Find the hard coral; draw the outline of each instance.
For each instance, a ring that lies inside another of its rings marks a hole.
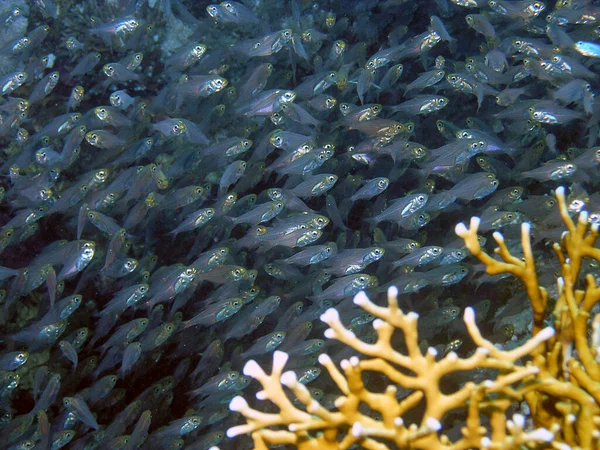
[[[276,413],[264,413],[252,408],[242,397],[235,397],[229,407],[245,416],[247,423],[228,430],[230,437],[250,432],[256,449],[266,449],[269,445],[292,444],[301,449],[346,449],[356,445],[369,449],[462,449],[472,448],[515,449],[523,448],[590,449],[600,447],[600,370],[598,350],[600,343],[600,314],[590,321],[590,313],[600,298],[600,290],[593,275],[585,276],[585,287],[580,287],[579,274],[583,257],[590,257],[600,262],[600,249],[594,247],[598,234],[598,224],[589,225],[587,212],[581,213],[576,224],[567,213],[564,187],[556,190],[561,215],[567,229],[554,249],[562,267],[557,300],[549,302],[547,291],[539,285],[530,241],[530,224],[522,225],[523,258],[515,256],[509,252],[501,233],[494,233],[500,260],[493,258],[482,249],[477,238],[479,219],[474,216],[469,227],[458,223],[456,230],[474,256],[484,263],[489,274],[511,273],[521,279],[526,288],[534,314],[532,337],[520,346],[509,351],[500,349],[481,335],[472,308],[465,309],[464,321],[477,350],[465,359],[452,352],[437,361],[435,349],[420,350],[417,329],[418,315],[411,312],[406,314],[398,308],[396,287],[388,289],[388,307],[377,306],[360,292],[353,302],[378,318],[373,324],[378,336],[374,344],[364,343],[343,325],[336,310],[330,309],[320,317],[329,327],[325,337],[340,341],[365,356],[342,361],[339,368],[323,353],[319,359],[341,392],[335,403],[336,410],[328,410],[312,397],[291,371],[282,373],[289,355],[279,351],[274,353],[272,373],[267,375],[255,361],[248,361],[243,372],[260,382],[263,388],[257,395],[258,400],[270,400],[280,411]],[[450,393],[441,392],[441,378],[456,372],[467,372],[478,368],[495,369],[496,377],[479,383],[468,382]],[[450,412],[465,413],[461,436],[453,441],[445,435],[441,423]],[[380,372],[390,381],[384,393],[369,391],[363,380],[364,372]],[[507,412],[514,401],[526,401],[531,417],[516,414],[509,418]],[[392,334],[398,331],[403,334],[406,352],[400,352],[391,345]],[[420,423],[405,423],[406,412],[422,410]],[[398,401],[396,385],[409,390],[411,394]],[[553,327],[544,327],[547,317],[552,317]],[[301,403],[289,400],[287,388]]]

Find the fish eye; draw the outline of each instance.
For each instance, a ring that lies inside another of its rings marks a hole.
[[[453,75],[449,77],[450,81],[452,82],[456,82],[458,78],[456,77],[458,76]]]

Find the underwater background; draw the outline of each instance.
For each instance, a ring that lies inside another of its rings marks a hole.
[[[0,448],[87,449],[250,449],[250,437],[227,438],[226,431],[244,420],[227,405],[238,394],[250,399],[261,387],[241,370],[250,358],[268,366],[276,348],[291,355],[287,366],[322,404],[332,408],[337,390],[316,360],[324,352],[337,362],[353,355],[352,350],[324,337],[320,314],[335,306],[345,325],[364,341],[374,341],[373,317],[351,301],[362,290],[375,302],[384,305],[388,286],[398,286],[400,308],[418,313],[420,344],[437,348],[439,358],[451,351],[465,357],[474,351],[460,314],[471,306],[484,336],[508,349],[531,337],[532,312],[521,284],[511,277],[490,277],[454,233],[455,224],[478,215],[483,247],[493,249],[492,232],[501,230],[509,248],[519,254],[521,223],[530,221],[540,284],[555,289],[558,269],[551,246],[564,231],[553,193],[558,186],[567,186],[569,212],[589,211],[589,222],[600,223],[600,168],[598,80],[600,5],[589,0],[547,2],[495,0],[279,1],[226,1],[219,4],[191,0],[119,1],[0,0]],[[444,380],[449,389],[492,372],[484,370]],[[386,380],[374,372],[364,382],[383,391]],[[463,423],[448,416],[443,428],[452,436]],[[599,277],[596,260],[582,269]]]

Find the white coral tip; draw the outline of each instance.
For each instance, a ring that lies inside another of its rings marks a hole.
[[[244,398],[240,396],[236,396],[230,401],[229,405],[229,409],[232,411],[239,412],[244,410],[248,408],[248,404]]]
[[[492,235],[495,241],[500,244],[504,242],[504,238],[502,234],[501,233],[496,231]]]
[[[376,330],[380,329],[384,324],[384,321],[380,319],[375,319],[373,322],[373,328]]]
[[[434,357],[436,357],[438,355],[438,351],[433,347],[428,347],[427,352],[430,355]]]
[[[313,399],[309,404],[307,407],[307,412],[314,414],[318,411],[320,406],[318,402],[318,401]]]
[[[336,336],[336,332],[333,329],[329,328],[325,330],[324,335],[326,338],[331,339],[335,339],[337,335]]]
[[[565,190],[564,186],[560,186],[556,188],[555,193],[558,196],[564,196],[565,194]]]
[[[297,380],[296,374],[292,371],[288,371],[284,373],[283,373],[280,379],[281,384],[285,386],[290,387],[296,384]]]
[[[548,430],[544,428],[540,428],[528,433],[528,437],[536,441],[546,442],[550,442],[554,439],[554,434]]]
[[[350,363],[353,367],[357,367],[358,366],[360,361],[358,357],[354,356],[352,356],[349,361]]]
[[[427,418],[426,421],[426,426],[427,428],[437,432],[438,431],[442,428],[440,421],[434,418]]]
[[[531,224],[528,222],[523,222],[521,226],[522,233],[527,234],[529,234],[531,230]]]
[[[544,341],[545,341],[549,339],[555,335],[555,329],[551,327],[547,327],[543,329],[535,336]]]
[[[460,237],[462,237],[468,234],[468,230],[465,225],[463,222],[459,223],[455,226],[455,233]]]
[[[472,307],[469,307],[465,308],[463,317],[465,322],[471,323],[475,322],[475,313]]]
[[[490,448],[491,444],[491,442],[490,438],[486,437],[483,437],[481,440],[481,447],[484,448]]]
[[[250,377],[255,378],[259,377],[264,374],[264,372],[257,362],[254,360],[248,360],[244,366],[243,370],[243,374]]]
[[[329,308],[320,316],[320,320],[327,324],[331,325],[332,322],[338,322],[339,320],[339,312],[334,308]]]
[[[273,355],[273,365],[272,372],[281,371],[287,362],[289,358],[289,356],[286,352],[276,350]]]
[[[361,436],[364,429],[361,423],[359,422],[355,422],[352,427],[352,435],[357,438]]]
[[[403,421],[402,417],[396,417],[394,420],[394,425],[397,427],[402,427],[404,425],[404,421]]]
[[[479,217],[475,216],[473,216],[470,221],[470,228],[473,229],[477,230],[478,229],[481,222],[481,220]]]
[[[359,306],[363,305],[368,304],[369,300],[368,297],[364,291],[361,291],[355,295],[353,301],[353,303]]]
[[[525,425],[525,419],[524,415],[520,414],[514,414],[512,420],[515,426],[520,429],[523,429]]]
[[[399,292],[397,287],[395,286],[390,286],[387,291],[388,297],[397,297]]]
[[[233,438],[239,435],[240,435],[244,434],[248,432],[248,428],[247,425],[238,425],[240,426],[235,426],[228,429],[226,433],[229,438]]]
[[[332,361],[328,354],[322,353],[318,356],[318,362],[322,365],[326,365],[330,363]]]

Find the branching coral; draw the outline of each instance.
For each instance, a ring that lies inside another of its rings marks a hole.
[[[268,374],[254,361],[248,361],[243,371],[263,385],[256,398],[270,401],[280,410],[273,414],[252,409],[242,397],[236,397],[229,407],[245,416],[248,423],[229,429],[229,436],[251,433],[256,449],[262,450],[272,445],[292,444],[301,449],[347,449],[354,445],[369,449],[445,449],[490,448],[494,449],[545,448],[565,449],[572,448],[592,449],[600,447],[600,369],[597,360],[600,343],[600,317],[590,323],[590,312],[600,298],[600,291],[591,275],[586,276],[586,289],[577,288],[582,258],[590,257],[600,261],[600,250],[594,247],[598,232],[598,226],[588,226],[587,214],[581,214],[576,225],[566,209],[564,189],[560,188],[557,193],[560,212],[567,229],[560,244],[554,246],[562,267],[562,276],[559,281],[559,296],[553,304],[553,327],[543,327],[550,312],[547,291],[539,285],[530,241],[530,224],[522,224],[523,259],[510,254],[501,233],[494,233],[499,261],[481,249],[477,236],[479,218],[472,218],[469,229],[463,224],[457,225],[456,230],[474,256],[484,263],[489,274],[511,273],[521,279],[525,285],[534,313],[532,338],[513,350],[501,350],[480,334],[472,308],[465,309],[464,320],[468,331],[478,349],[465,359],[451,353],[439,360],[433,347],[423,351],[419,347],[417,327],[418,314],[401,312],[398,306],[396,288],[389,288],[387,307],[375,305],[363,292],[357,295],[353,302],[378,318],[373,322],[378,338],[374,344],[363,342],[343,325],[335,308],[329,310],[320,317],[330,327],[325,334],[327,338],[338,340],[364,356],[341,361],[339,369],[325,353],[319,359],[341,392],[331,412],[311,396],[307,388],[298,382],[293,371],[283,372],[288,356],[282,352],[274,352],[272,373]],[[477,368],[493,369],[494,378],[479,383],[468,382],[449,393],[442,392],[441,378],[457,372],[467,372]],[[465,414],[461,436],[452,440],[444,434],[441,423],[450,412]],[[390,381],[384,393],[370,391],[365,384],[363,373],[380,372]],[[508,411],[514,401],[526,401],[531,412],[531,422],[518,413],[508,420]],[[406,351],[400,352],[392,346],[392,335],[397,332],[403,334]],[[422,411],[420,423],[405,423],[403,418],[413,411]],[[411,391],[410,395],[398,401],[396,384]],[[303,407],[289,399],[286,388],[298,399]],[[587,329],[593,328],[592,343],[588,341]]]

